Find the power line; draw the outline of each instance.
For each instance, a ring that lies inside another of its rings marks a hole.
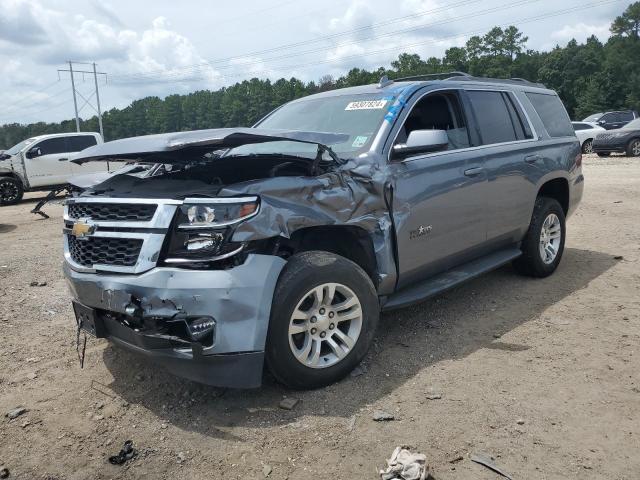
[[[400,49],[403,49],[431,44],[451,39],[485,33],[486,27],[482,29],[454,34],[449,36],[432,38],[426,41],[404,44],[385,49],[370,51],[359,54],[342,57],[341,60],[359,59],[367,56],[390,52],[396,52]],[[571,7],[544,14],[505,23],[497,26],[505,27],[517,23],[524,24],[570,13],[580,10],[586,9],[618,2],[623,0],[603,0],[586,4],[575,5]],[[297,70],[334,62],[326,59],[303,64],[291,65],[272,65],[270,68],[284,70]],[[210,78],[210,75],[194,76],[188,79],[174,80],[180,74],[176,73],[172,73],[162,76],[156,81],[160,82],[164,81],[171,82],[202,80]],[[246,74],[225,74],[215,78],[229,78],[246,77]],[[296,54],[280,56],[278,59],[298,55]],[[141,78],[137,81],[149,81],[149,78]],[[469,16],[477,16],[477,12],[475,12]],[[466,17],[458,17],[460,19]]]
[[[22,97],[18,100],[3,107],[2,111],[5,112],[8,110],[11,110],[15,108],[22,108],[22,106],[18,105],[24,101],[34,97],[37,95],[45,92],[55,85],[59,83],[59,79],[47,85],[41,89],[33,92],[26,96]],[[13,107],[17,105],[17,107]]]
[[[483,0],[461,0],[445,7],[440,7],[386,20],[328,35],[324,35],[316,38],[282,45],[262,50],[248,52],[241,55],[237,55],[224,58],[216,59],[201,63],[178,67],[175,69],[188,69],[192,68],[205,67],[251,56],[261,55],[319,42],[326,41],[367,30],[431,14],[438,13],[460,6],[478,3]],[[128,74],[117,74],[111,75],[111,79],[116,78],[142,76],[158,74],[162,74],[167,70],[155,70],[157,71],[139,72]]]

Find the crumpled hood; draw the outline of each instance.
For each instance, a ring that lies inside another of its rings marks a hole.
[[[188,159],[180,153],[193,153],[199,150],[203,152],[219,149],[232,148],[248,144],[281,141],[293,141],[327,146],[347,141],[350,137],[345,134],[288,130],[276,130],[253,128],[223,128],[150,135],[121,139],[97,145],[84,150],[73,157],[72,161],[79,164],[90,161],[113,159],[137,160],[142,161],[146,160],[170,163],[180,163]]]

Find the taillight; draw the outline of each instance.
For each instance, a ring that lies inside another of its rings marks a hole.
[[[575,161],[575,166],[577,167],[581,167],[582,163],[582,153],[580,153],[576,156]]]

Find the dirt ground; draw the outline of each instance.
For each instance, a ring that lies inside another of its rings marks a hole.
[[[365,362],[366,372],[319,391],[291,392],[267,377],[261,390],[220,390],[176,378],[104,341],[88,340],[86,365],[81,371],[75,349],[75,328],[70,301],[61,271],[61,205],[47,205],[48,220],[30,214],[34,199],[0,210],[0,464],[9,469],[11,479],[232,479],[289,478],[373,479],[398,444],[426,454],[434,479],[496,479],[500,476],[469,460],[470,453],[487,452],[515,479],[639,479],[640,469],[640,160],[615,156],[609,159],[585,158],[586,189],[580,209],[569,221],[565,254],[557,273],[545,280],[521,278],[508,266],[417,306],[384,315],[376,341]],[[113,466],[106,460],[131,438],[140,455],[123,466]],[[277,407],[284,396],[301,399],[291,412]],[[375,409],[393,413],[394,421],[373,422]],[[12,421],[4,414],[21,405],[28,411]]]

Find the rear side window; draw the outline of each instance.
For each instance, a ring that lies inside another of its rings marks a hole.
[[[66,152],[66,145],[64,137],[58,137],[44,140],[35,146],[40,149],[42,155],[58,154]]]
[[[621,112],[620,114],[621,116],[621,120],[619,121],[630,121],[634,119],[633,113],[631,112]]]
[[[542,121],[549,135],[554,138],[569,136],[574,136],[574,131],[567,113],[560,99],[556,95],[542,94],[528,92],[526,94]]]
[[[69,152],[77,152],[85,149],[89,147],[97,144],[96,138],[91,135],[83,135],[81,136],[73,136],[67,137],[67,146]]]
[[[483,144],[491,144],[509,142],[518,140],[518,134],[513,122],[512,118],[514,114],[512,104],[509,108],[502,93],[503,92],[485,91],[467,91],[469,98],[477,119]]]
[[[574,123],[573,126],[575,131],[585,130],[590,129],[592,129],[593,128],[589,125],[584,123]]]

